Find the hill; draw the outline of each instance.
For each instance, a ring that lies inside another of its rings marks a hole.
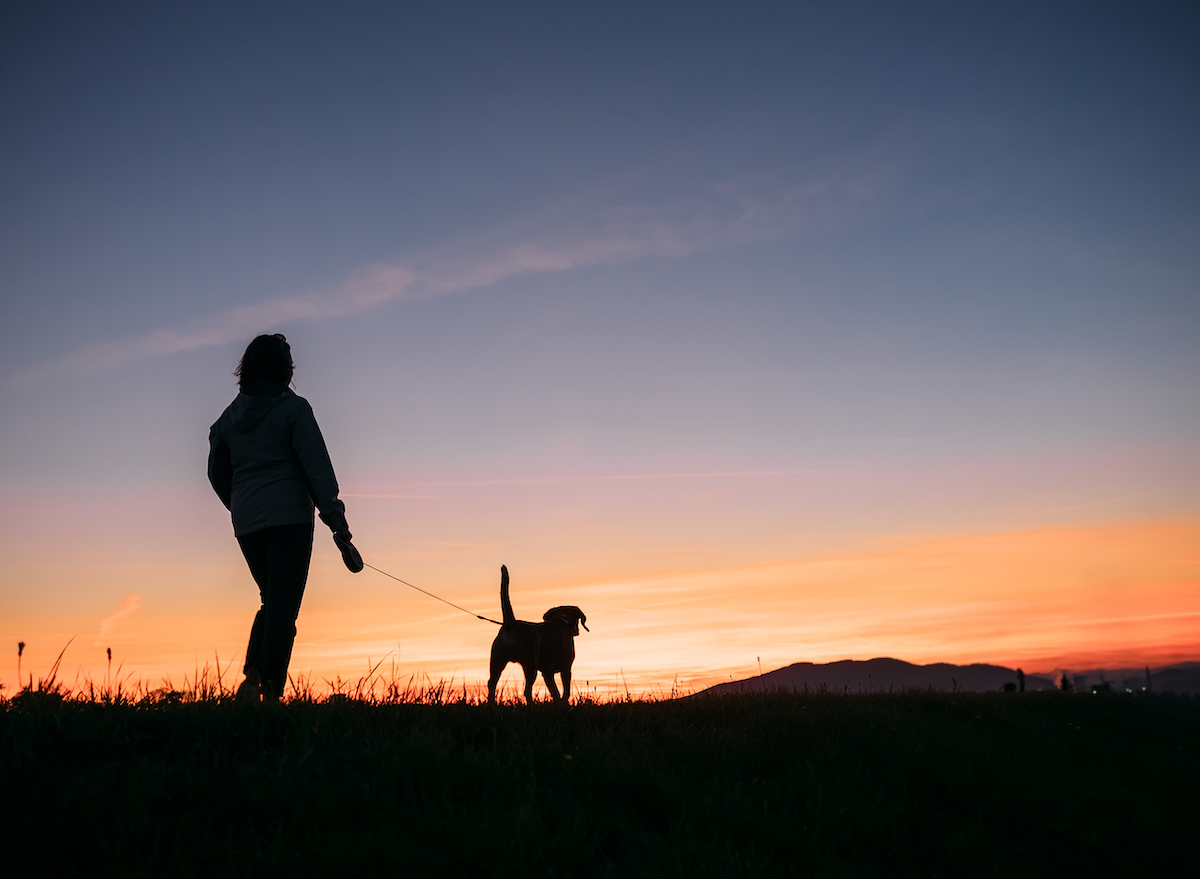
[[[952,692],[989,692],[1001,690],[1006,683],[1018,682],[1016,669],[987,664],[957,665],[945,663],[917,665],[891,658],[865,660],[846,660],[829,663],[797,663],[750,678],[718,684],[695,695],[778,691],[849,693],[893,692],[913,688]],[[1150,669],[1150,692],[1184,695],[1200,694],[1200,662],[1185,662]],[[1139,692],[1146,688],[1146,668],[1120,668],[1116,669],[1088,669],[1070,674],[1072,679],[1082,690],[1107,681],[1115,692]],[[1057,690],[1057,682],[1047,675],[1030,673],[1025,676],[1026,691]]]
[[[988,664],[956,665],[944,663],[917,665],[891,658],[877,658],[865,661],[847,660],[822,664],[802,662],[743,680],[718,684],[696,695],[707,695],[784,690],[803,692],[859,693],[892,692],[914,688],[953,692],[989,692],[1001,690],[1005,683],[1017,684],[1016,670]],[[1055,689],[1055,684],[1048,676],[1026,675],[1026,690]]]

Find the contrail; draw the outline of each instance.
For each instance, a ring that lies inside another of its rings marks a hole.
[[[101,620],[98,636],[94,646],[103,646],[102,642],[112,631],[117,621],[138,611],[141,607],[140,595],[135,593],[129,593],[122,600],[117,610]]]

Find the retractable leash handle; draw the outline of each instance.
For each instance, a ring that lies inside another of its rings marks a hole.
[[[344,562],[349,571],[353,573],[358,573],[362,571],[364,567],[364,563],[360,554],[349,540],[341,537],[337,533],[333,533],[333,538],[341,553]]]

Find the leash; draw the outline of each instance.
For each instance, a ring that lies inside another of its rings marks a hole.
[[[363,566],[371,569],[385,576],[454,608],[475,617],[480,620],[486,621],[498,625],[504,625],[500,622],[482,615],[476,614],[469,610],[432,593],[393,575],[374,566],[364,562]]]
[[[385,576],[478,619],[502,626],[501,622],[472,612],[465,608],[393,575],[374,566],[365,563],[360,554],[350,541],[349,537],[335,531],[333,537],[335,543],[341,552],[344,563],[351,573],[359,573],[365,566]]]

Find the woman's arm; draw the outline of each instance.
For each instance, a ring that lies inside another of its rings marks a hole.
[[[338,497],[338,485],[324,440],[309,403],[301,398],[296,398],[300,402],[292,431],[292,441],[304,474],[313,501],[320,513],[320,517],[335,533],[348,531],[343,502]]]
[[[215,423],[210,430],[210,452],[208,460],[208,477],[211,485],[227,509],[231,509],[232,480],[233,472],[230,450],[218,431],[218,427]]]

